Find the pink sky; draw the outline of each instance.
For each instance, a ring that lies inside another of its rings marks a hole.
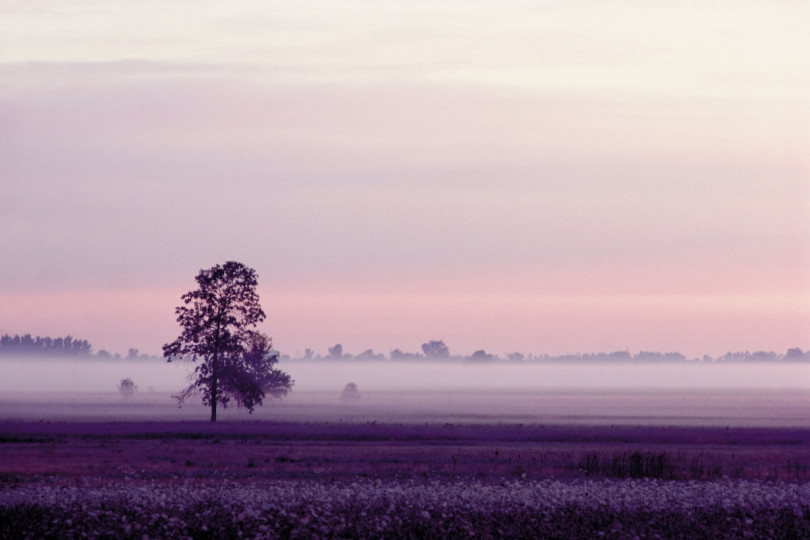
[[[236,259],[258,270],[267,331],[282,352],[325,351],[339,341],[347,352],[415,350],[427,339],[444,339],[453,352],[557,354],[617,350],[677,350],[693,357],[736,350],[810,348],[810,54],[805,37],[810,7],[799,2],[648,5],[627,2],[543,3],[332,3],[42,2],[4,6],[0,37],[0,333],[70,334],[117,353],[135,347],[154,354],[178,332],[172,311],[200,268]]]

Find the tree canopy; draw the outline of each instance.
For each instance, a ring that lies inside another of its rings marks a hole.
[[[445,358],[449,357],[449,349],[445,343],[441,340],[431,340],[421,345],[421,347],[426,358]]]
[[[291,389],[293,382],[287,374],[272,368],[279,358],[272,350],[271,339],[254,328],[267,317],[260,305],[256,289],[258,282],[256,272],[241,263],[230,261],[199,272],[195,279],[199,287],[181,296],[183,304],[174,309],[182,331],[176,340],[163,346],[164,357],[169,361],[184,359],[199,363],[194,371],[192,383],[176,397],[181,401],[193,394],[200,394],[204,404],[211,407],[211,421],[216,421],[218,404],[227,407],[231,399],[252,412],[255,406],[261,405],[265,396],[281,397]]]

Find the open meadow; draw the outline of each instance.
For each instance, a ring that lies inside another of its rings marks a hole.
[[[411,393],[367,394],[351,402],[323,392],[299,393],[259,409],[252,415],[228,408],[216,425],[205,421],[205,408],[191,403],[179,410],[167,394],[143,393],[127,399],[112,394],[62,395],[5,394],[0,400],[0,537],[90,537],[431,538],[603,537],[608,538],[810,538],[810,428],[807,424],[806,391],[622,392],[589,390],[524,393]],[[756,415],[740,406],[754,403]]]
[[[810,539],[810,92],[809,1],[732,2],[262,1],[0,0],[0,539],[647,539]]]

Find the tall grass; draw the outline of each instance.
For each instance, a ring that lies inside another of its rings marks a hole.
[[[797,459],[787,461],[783,464],[761,465],[750,458],[731,461],[714,458],[709,454],[675,453],[660,451],[625,450],[621,451],[587,452],[576,463],[576,469],[587,477],[626,478],[635,479],[644,478],[668,480],[714,480],[726,478],[735,479],[756,479],[774,481],[786,481],[805,482],[809,480],[808,467],[805,463]]]

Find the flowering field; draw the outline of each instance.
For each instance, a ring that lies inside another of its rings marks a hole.
[[[317,481],[215,482],[185,479],[167,482],[134,480],[110,483],[84,482],[45,482],[5,488],[0,495],[0,537],[179,538],[229,537],[292,538],[667,538],[810,538],[810,484],[741,481],[683,482],[653,480],[513,481],[500,483],[373,480],[330,483]]]
[[[810,538],[810,431],[802,428],[749,428],[487,424],[409,424],[294,422],[78,422],[0,421],[0,538],[239,538],[763,538]]]

